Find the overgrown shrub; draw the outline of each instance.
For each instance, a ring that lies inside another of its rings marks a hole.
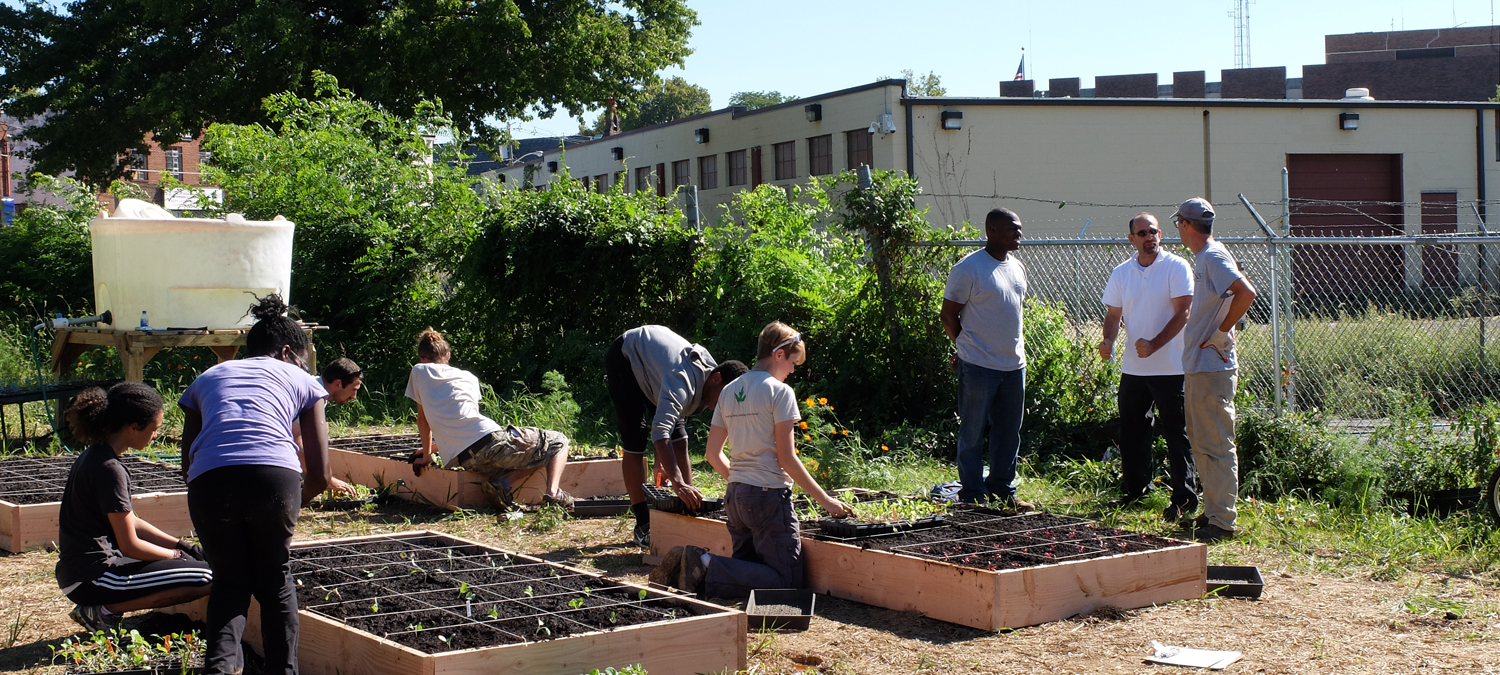
[[[89,186],[70,179],[34,175],[28,179],[27,195],[35,197],[45,193],[56,198],[59,204],[34,202],[17,216],[13,225],[0,228],[0,259],[6,268],[0,275],[0,322],[29,326],[57,311],[73,317],[87,315],[93,304],[92,261],[91,239],[88,224],[101,208]]]
[[[1118,441],[1118,408],[1115,395],[1119,381],[1118,367],[1099,358],[1093,346],[1073,337],[1076,333],[1061,305],[1032,298],[1025,303],[1024,332],[1026,355],[1026,407],[1022,433],[1022,450],[1046,458],[1057,456],[1099,459],[1106,449]]]
[[[1240,465],[1241,494],[1272,500],[1295,493],[1321,499],[1336,505],[1354,507],[1373,506],[1381,503],[1381,487],[1386,481],[1380,462],[1356,438],[1330,430],[1319,412],[1286,413],[1274,418],[1268,411],[1247,407],[1237,409],[1236,442]]]
[[[1388,424],[1376,430],[1368,442],[1383,466],[1387,491],[1393,493],[1427,492],[1480,486],[1488,476],[1496,462],[1496,429],[1500,408],[1493,403],[1486,403],[1460,412],[1458,423],[1447,429],[1438,428],[1426,401],[1391,389],[1386,396],[1386,408],[1393,411]]]

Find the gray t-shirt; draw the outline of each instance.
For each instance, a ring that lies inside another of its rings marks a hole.
[[[718,365],[702,345],[692,344],[665,326],[649,325],[627,331],[623,336],[622,351],[630,363],[640,390],[657,405],[649,436],[652,441],[669,440],[677,422],[695,414],[703,408],[702,396],[707,376]]]
[[[1204,349],[1199,346],[1211,337],[1227,315],[1232,297],[1228,288],[1244,276],[1239,270],[1236,261],[1224,245],[1217,241],[1212,241],[1202,251],[1194,255],[1194,277],[1192,309],[1183,331],[1184,339],[1182,366],[1185,374],[1221,372],[1237,369],[1237,351],[1233,345],[1228,350],[1226,363],[1212,348]]]
[[[952,268],[948,276],[944,293],[945,299],[966,305],[960,314],[961,331],[956,342],[957,356],[967,363],[998,371],[1014,371],[1025,367],[1023,328],[1023,302],[1027,287],[1025,267],[1012,253],[1003,262],[995,259],[983,248],[968,255]]]
[[[800,419],[793,389],[764,371],[754,369],[724,386],[711,423],[727,430],[730,460],[729,482],[769,488],[789,488],[794,484],[781,466],[775,448],[774,428],[777,423]]]

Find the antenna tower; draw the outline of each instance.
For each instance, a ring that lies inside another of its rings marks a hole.
[[[1234,58],[1235,68],[1251,68],[1250,32],[1249,25],[1249,5],[1252,0],[1233,0],[1234,7],[1230,14],[1235,23],[1234,32]]]

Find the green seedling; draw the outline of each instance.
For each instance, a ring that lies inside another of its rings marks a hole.
[[[468,586],[466,582],[461,581],[460,587],[458,592],[461,597],[466,597],[470,595],[468,591]]]
[[[576,598],[569,601],[568,604],[569,607],[575,609],[582,607],[586,601],[582,598]]]
[[[585,596],[587,597],[591,597],[591,588],[587,586],[585,586],[582,591]]]
[[[609,620],[611,624],[617,623],[616,612],[612,611],[609,614]]]
[[[640,601],[644,601],[648,596],[648,590],[642,589],[637,594]]]
[[[438,635],[438,639],[445,644],[451,647],[452,646],[450,640],[449,636]]]
[[[526,586],[522,592],[528,597],[533,597],[533,590],[531,586]]]
[[[550,637],[551,633],[550,629],[546,626],[541,618],[538,618],[538,627],[535,634],[545,634]]]
[[[378,599],[375,599],[370,607],[371,613],[379,613],[379,604]]]
[[[486,614],[492,619],[498,619],[498,610],[494,607],[490,607]]]
[[[417,632],[424,630],[424,627],[422,623],[418,622],[418,623],[411,625],[406,626],[410,630]]]

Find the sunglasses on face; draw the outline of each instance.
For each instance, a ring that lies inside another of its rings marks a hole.
[[[1159,235],[1162,231],[1157,228],[1148,228],[1133,233],[1135,236],[1144,238],[1147,237]]]

